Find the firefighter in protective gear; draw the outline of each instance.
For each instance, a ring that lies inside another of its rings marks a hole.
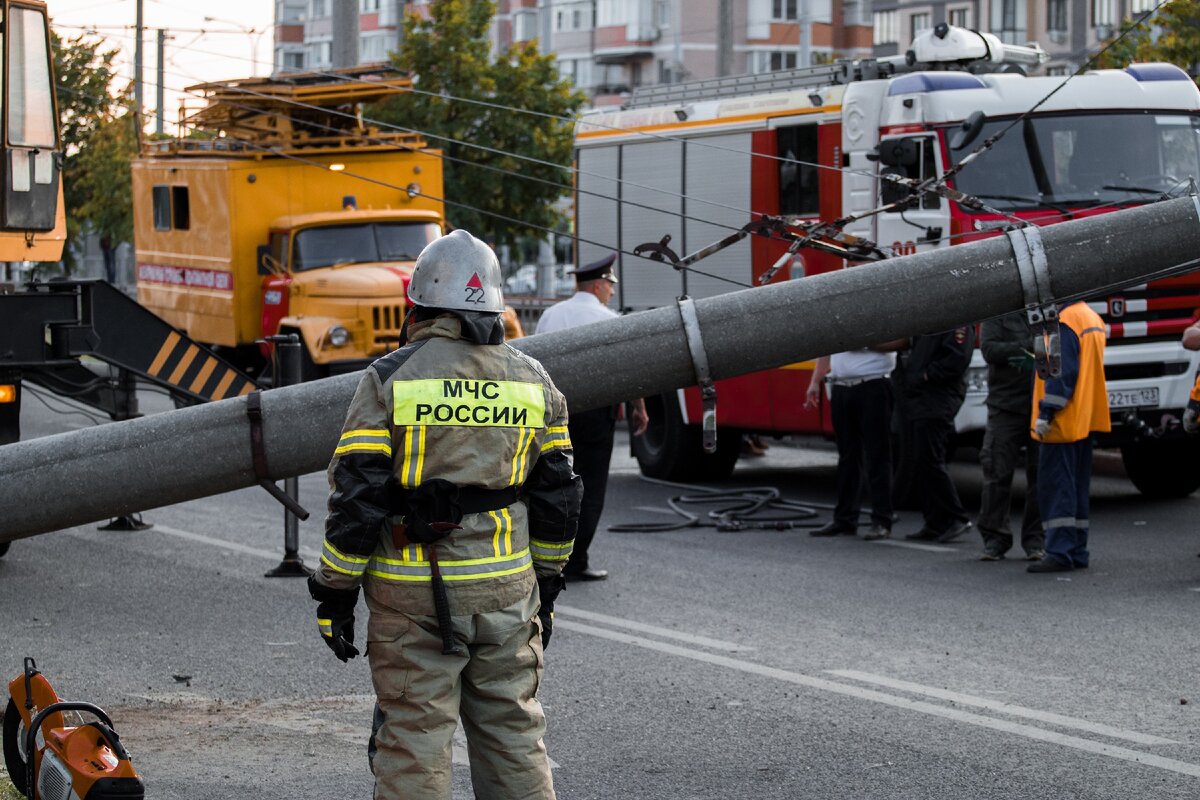
[[[1029,565],[1028,572],[1057,572],[1088,567],[1089,498],[1092,461],[1092,433],[1111,431],[1104,367],[1106,332],[1102,319],[1083,302],[1073,302],[1059,311],[1059,330],[1062,368],[1060,377],[1045,379],[1035,376],[1031,421],[1032,437],[1040,443],[1037,481],[1038,501],[1046,536],[1044,560]]]
[[[409,343],[370,365],[359,385],[328,471],[331,490],[320,568],[310,581],[322,636],[340,659],[355,657],[353,612],[361,585],[368,607],[367,652],[378,702],[369,752],[377,800],[442,800],[450,796],[451,740],[461,716],[467,738],[476,798],[555,798],[543,736],[546,722],[537,695],[554,602],[576,531],[581,489],[571,467],[566,402],[540,364],[504,343],[499,266],[490,248],[461,229],[428,244],[417,260],[410,286]]]

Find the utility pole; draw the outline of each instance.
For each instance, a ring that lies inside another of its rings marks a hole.
[[[358,45],[359,35],[359,0],[332,0],[332,34],[333,38],[331,52],[332,65],[333,69],[356,67],[359,61]]]
[[[553,10],[552,0],[539,0],[538,5],[539,54],[544,55],[552,53]]]
[[[164,115],[165,111],[164,90],[164,60],[166,33],[164,29],[160,28],[157,31],[156,74],[156,120],[155,129],[157,134],[164,134]]]
[[[144,16],[143,10],[144,0],[136,0],[135,46],[134,73],[135,105],[139,132],[141,128],[141,119],[143,111],[143,50]]]
[[[405,42],[405,22],[407,14],[407,4],[406,0],[391,0],[395,5],[395,20],[397,29],[396,38],[396,50],[399,51],[403,49]]]
[[[733,0],[719,0],[718,5],[717,36],[717,77],[723,77],[731,74],[733,70]]]
[[[673,23],[674,31],[673,54],[672,83],[678,83],[682,81],[683,65],[682,40],[683,0],[675,0],[674,6]]]
[[[812,23],[811,6],[812,0],[798,0],[799,8],[800,47],[797,67],[802,68],[810,66],[812,62]]]
[[[696,300],[693,306],[712,378],[722,379],[931,331],[939,331],[1022,309],[1035,291],[1038,305],[1163,277],[1167,270],[1190,271],[1200,246],[1200,222],[1194,197],[1185,197],[1042,227],[1040,251],[1002,236]],[[257,484],[246,398],[237,397],[137,419],[0,446],[0,543]],[[573,410],[582,411],[696,384],[696,373],[681,307],[668,306],[566,330],[518,339],[512,345],[543,364]],[[348,374],[262,393],[263,440],[271,472],[268,477],[275,480],[324,469],[338,441],[346,409],[362,375]],[[1045,281],[1027,261],[1035,251],[1045,259]],[[641,268],[669,270],[669,264],[646,261]],[[71,480],[63,482],[63,464],[71,464]]]

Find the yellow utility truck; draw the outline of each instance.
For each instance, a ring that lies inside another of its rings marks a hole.
[[[254,370],[269,353],[262,337],[296,332],[303,340],[302,371],[304,379],[355,369],[396,347],[406,308],[406,290],[414,260],[424,246],[443,233],[441,157],[419,135],[380,130],[363,124],[362,105],[409,90],[407,78],[357,70],[330,75],[301,75],[278,79],[257,78],[199,85],[188,91],[204,95],[206,105],[181,115],[181,137],[146,143],[132,168],[138,302],[246,370]]]

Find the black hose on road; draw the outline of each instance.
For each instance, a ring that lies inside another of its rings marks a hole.
[[[822,511],[832,510],[832,504],[808,502],[786,499],[776,487],[766,486],[721,490],[640,476],[642,481],[658,485],[687,490],[687,494],[679,494],[667,499],[667,506],[682,519],[668,522],[654,523],[628,523],[609,526],[607,530],[614,532],[634,532],[645,533],[666,532],[690,528],[711,527],[724,532],[733,532],[745,530],[786,530],[815,527],[822,523],[817,519]],[[684,506],[713,506],[703,513],[689,511]]]

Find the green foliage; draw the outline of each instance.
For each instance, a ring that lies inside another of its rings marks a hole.
[[[428,20],[411,14],[405,21],[404,49],[392,55],[394,65],[413,76],[417,89],[539,112],[550,116],[539,116],[414,93],[393,98],[369,110],[370,117],[426,133],[430,147],[441,148],[451,159],[444,162],[446,213],[452,224],[502,244],[524,235],[543,236],[534,226],[553,228],[562,222],[552,203],[568,192],[555,186],[474,166],[480,164],[517,172],[522,176],[567,186],[572,182],[568,167],[572,162],[573,124],[553,117],[573,117],[586,98],[558,75],[552,56],[540,56],[535,42],[515,45],[492,61],[488,32],[496,4],[477,0],[432,0]],[[472,144],[539,159],[550,166],[477,149]],[[520,220],[516,225],[489,214]],[[438,139],[434,135],[469,144],[465,145]]]
[[[114,244],[132,239],[132,215],[129,162],[137,153],[136,129],[127,108],[129,99],[114,91],[116,49],[102,50],[103,42],[81,35],[66,40],[52,33],[55,67],[56,90],[65,155],[63,168],[64,190],[67,220],[68,247],[64,252],[67,272],[73,269],[70,245],[89,227],[109,237]]]
[[[1134,62],[1166,62],[1178,65],[1195,77],[1200,59],[1200,0],[1172,0],[1144,23],[1138,24],[1132,19],[1125,21],[1113,40],[1128,31],[1124,38],[1115,44],[1096,61],[1099,67],[1120,68]]]
[[[133,239],[130,160],[136,155],[138,147],[135,116],[130,106],[118,116],[105,116],[89,137],[77,158],[77,188],[83,199],[77,211],[79,217],[88,221],[93,231],[115,245]]]

